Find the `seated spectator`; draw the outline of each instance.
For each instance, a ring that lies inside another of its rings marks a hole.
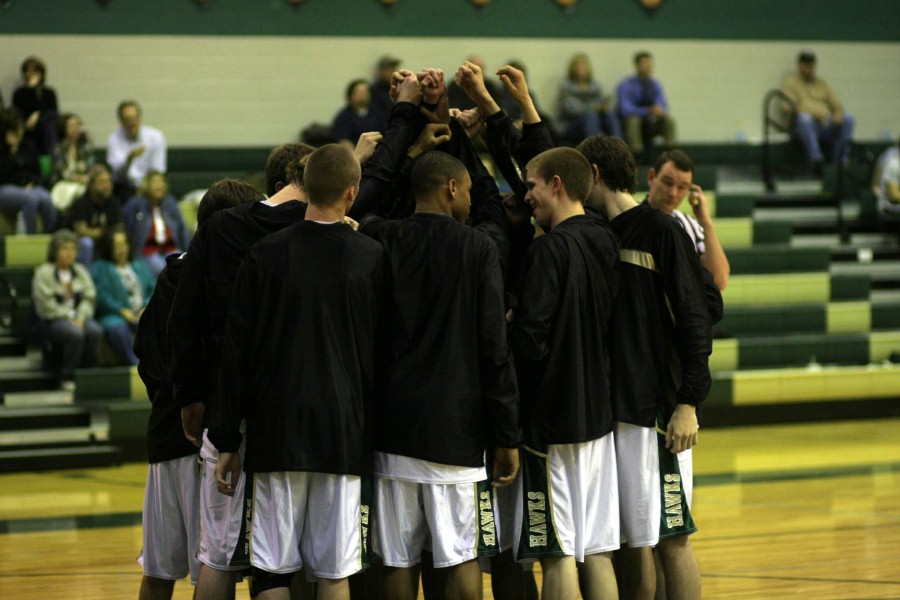
[[[102,330],[99,324],[93,320],[96,296],[93,280],[85,267],[76,263],[77,253],[77,237],[73,232],[63,229],[55,233],[48,247],[47,262],[36,268],[32,283],[32,299],[38,320],[35,333],[38,339],[48,341],[62,354],[59,374],[63,389],[74,390],[74,370],[79,367],[94,367],[97,363],[100,343],[102,339]]]
[[[877,204],[879,220],[890,229],[900,230],[900,142],[884,151],[876,163],[875,176]]]
[[[822,176],[824,156],[819,143],[827,139],[835,144],[832,159],[835,163],[846,159],[850,150],[855,122],[854,116],[845,113],[842,105],[831,87],[822,79],[816,76],[816,56],[813,52],[805,51],[798,54],[797,73],[786,77],[782,85],[782,90],[795,104],[797,113],[794,117],[794,134],[802,144],[808,160],[816,175]]]
[[[140,318],[155,288],[155,278],[142,260],[131,260],[131,245],[123,226],[118,226],[107,230],[98,247],[98,258],[91,266],[90,271],[96,287],[96,316],[111,346],[124,364],[137,366],[138,360],[133,349],[135,332]]]
[[[332,124],[332,136],[341,143],[346,145],[352,150],[355,146],[359,137],[363,133],[371,131],[377,131],[379,126],[379,117],[371,108],[371,94],[368,82],[358,79],[353,81],[347,86],[345,95],[347,104],[335,117]]]
[[[376,130],[383,131],[387,124],[393,104],[390,96],[391,80],[393,73],[401,63],[400,59],[390,55],[384,55],[379,60],[376,66],[374,79],[370,86],[371,100],[371,109],[378,121]]]
[[[120,103],[117,111],[120,127],[111,134],[107,141],[107,162],[113,174],[115,195],[124,200],[130,198],[150,171],[165,173],[167,168],[167,146],[163,133],[157,129],[142,124],[142,111],[140,106],[135,100],[127,100]]]
[[[34,146],[25,136],[25,125],[15,109],[9,109],[0,113],[0,133],[3,137],[0,141],[0,210],[13,214],[20,214],[22,219],[21,227],[17,225],[17,233],[36,233],[38,229],[37,214],[41,215],[43,232],[53,231],[56,218],[56,211],[49,192],[43,185],[44,181],[41,171],[37,151]]]
[[[659,81],[653,77],[653,57],[649,52],[641,51],[634,55],[635,75],[625,79],[620,83],[617,91],[618,101],[618,113],[621,120],[626,142],[636,158],[648,158],[643,154],[654,136],[663,135],[666,148],[674,147],[675,141],[675,123],[669,113],[669,107],[662,87]]]
[[[577,53],[570,61],[566,80],[561,84],[558,101],[560,130],[563,136],[572,142],[577,143],[586,138],[602,133],[621,138],[621,130],[619,124],[610,111],[611,100],[603,97],[600,86],[593,78],[592,70],[588,56],[583,53]]]
[[[338,140],[333,137],[331,126],[323,123],[315,122],[308,125],[300,131],[298,138],[298,142],[317,148],[330,143],[337,143]]]
[[[72,113],[66,113],[61,116],[59,122],[59,141],[53,151],[53,170],[51,196],[57,209],[61,211],[67,210],[74,200],[84,194],[88,178],[88,172],[95,162],[91,143],[86,131],[82,127],[83,123],[80,117]]]
[[[133,255],[145,261],[155,278],[165,266],[165,256],[171,253],[185,251],[190,241],[186,226],[176,200],[168,192],[168,185],[166,176],[160,172],[152,171],[145,176],[137,195],[131,198],[123,207],[123,222],[131,240]]]
[[[13,104],[19,112],[25,124],[25,135],[35,146],[40,155],[50,155],[57,144],[57,130],[58,110],[57,99],[54,89],[46,86],[46,66],[39,58],[32,56],[25,59],[21,66],[21,72],[23,83],[13,93]]]
[[[103,164],[93,166],[88,173],[86,192],[73,203],[66,216],[66,227],[73,229],[80,238],[78,259],[81,264],[90,265],[93,259],[95,245],[107,229],[121,223],[122,219],[120,202],[112,195],[112,180],[108,168]]]

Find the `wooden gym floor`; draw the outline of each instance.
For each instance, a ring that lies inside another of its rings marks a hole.
[[[816,598],[820,600],[852,598],[900,598],[900,419],[701,430],[700,444],[695,453],[694,515],[701,530],[692,538],[703,574],[703,590],[705,598]],[[54,598],[81,599],[136,598],[141,574],[135,559],[141,548],[140,512],[146,467],[138,463],[116,468],[0,475],[0,598],[24,600]],[[187,599],[192,596],[189,584],[178,582],[174,598]],[[240,585],[237,597],[248,598],[245,585]],[[486,584],[485,598],[492,597]]]

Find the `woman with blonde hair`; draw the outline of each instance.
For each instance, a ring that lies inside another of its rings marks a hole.
[[[574,144],[586,138],[602,133],[621,138],[621,129],[610,109],[610,101],[603,96],[600,86],[593,77],[592,68],[588,56],[582,52],[573,56],[569,63],[566,80],[561,84],[558,102],[560,133]]]

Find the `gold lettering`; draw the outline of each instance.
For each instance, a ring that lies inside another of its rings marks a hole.
[[[546,499],[545,494],[538,492],[528,492],[528,499],[529,533],[529,547],[542,546],[547,546],[547,542],[548,538],[547,533]]]
[[[683,517],[667,517],[666,519],[667,523],[667,527],[672,528],[682,526],[684,525]]]

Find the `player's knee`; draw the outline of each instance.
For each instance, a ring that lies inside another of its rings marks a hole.
[[[663,554],[668,554],[682,551],[689,547],[690,539],[690,535],[682,535],[680,536],[670,537],[659,541],[657,548],[658,551]]]
[[[290,588],[292,578],[293,574],[282,574],[265,571],[254,567],[252,570],[251,592],[251,596],[255,597],[266,591],[278,588]]]

